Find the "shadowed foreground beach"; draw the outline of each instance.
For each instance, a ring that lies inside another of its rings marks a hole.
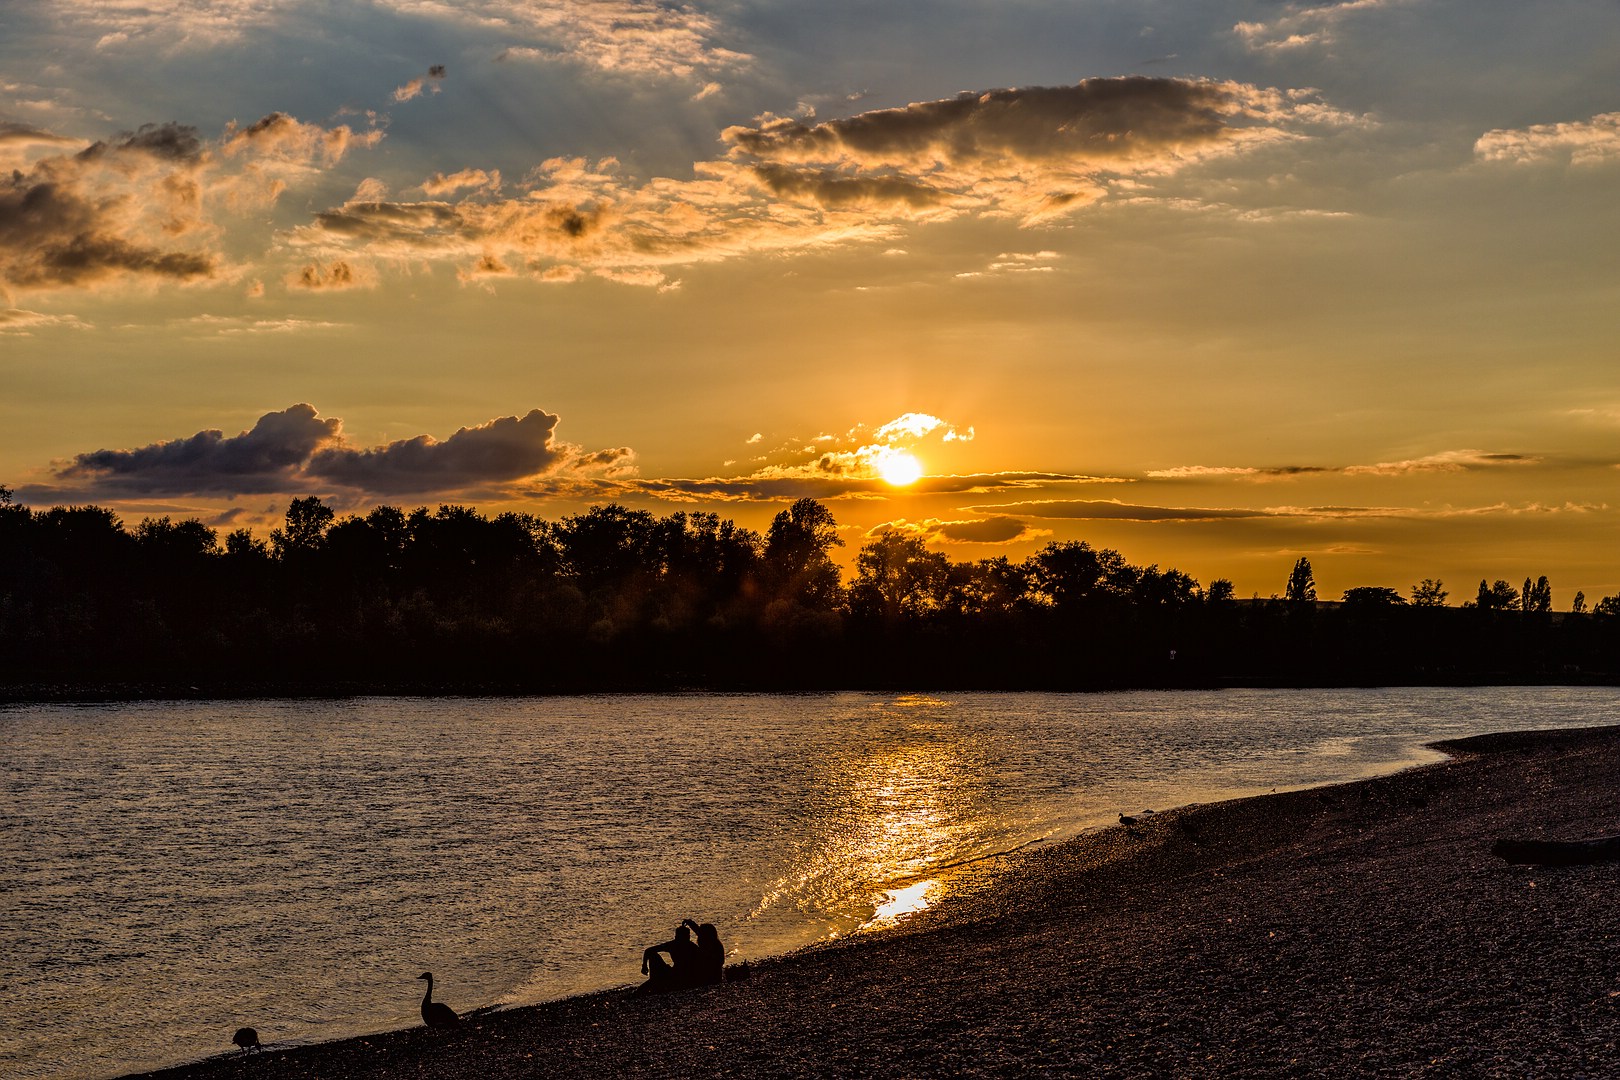
[[[1171,811],[963,871],[948,901],[898,927],[752,965],[749,979],[647,999],[612,991],[485,1015],[447,1033],[419,1028],[287,1050],[227,1056],[149,1075],[175,1079],[215,1077],[1011,1076],[1041,1070],[1090,1076],[1290,1076],[1307,1075],[1620,1076],[1620,866],[1512,867],[1490,853],[1497,837],[1565,839],[1620,833],[1620,727],[1584,731],[1499,735],[1440,744],[1454,759],[1387,778]]]

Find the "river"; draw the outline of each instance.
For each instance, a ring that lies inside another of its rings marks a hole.
[[[110,1076],[225,1052],[237,1026],[253,1025],[268,1045],[322,1040],[416,1024],[422,971],[434,971],[436,995],[458,1009],[534,1002],[638,981],[640,952],[687,917],[716,923],[733,961],[774,954],[902,915],[940,895],[942,871],[954,864],[1110,823],[1120,814],[1382,774],[1438,758],[1423,743],[1466,734],[1615,723],[1620,690],[1542,687],[1044,693],[635,695],[574,697],[199,701],[1,707],[0,844],[0,980],[10,999],[0,1035],[0,1074],[18,1079]]]

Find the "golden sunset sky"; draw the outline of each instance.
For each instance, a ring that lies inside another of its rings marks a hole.
[[[770,0],[661,4],[627,0],[18,0],[0,12],[0,473],[20,503],[113,506],[129,524],[160,514],[264,533],[295,496],[317,494],[340,511],[453,503],[560,518],[594,504],[713,511],[760,530],[795,497],[822,498],[845,528],[845,558],[878,529],[913,529],[955,560],[1026,556],[1051,540],[1080,539],[1258,596],[1281,592],[1295,558],[1310,557],[1322,596],[1442,577],[1457,604],[1485,579],[1549,575],[1557,608],[1620,591],[1620,6],[1585,2],[1030,0],[791,4]],[[879,470],[894,454],[913,454],[925,475],[897,488]]]

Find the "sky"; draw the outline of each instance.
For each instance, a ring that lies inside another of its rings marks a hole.
[[[25,505],[108,505],[130,525],[159,515],[267,534],[292,498],[316,494],[340,513],[450,503],[559,519],[596,505],[712,512],[759,530],[797,497],[823,499],[842,527],[845,560],[875,534],[901,529],[958,561],[1026,557],[1052,541],[1079,540],[1260,597],[1282,592],[1296,558],[1310,558],[1320,595],[1441,578],[1457,604],[1486,580],[1549,576],[1556,607],[1620,593],[1620,11],[1615,2],[1106,0],[647,3],[642,0],[11,0],[0,9],[0,481]]]

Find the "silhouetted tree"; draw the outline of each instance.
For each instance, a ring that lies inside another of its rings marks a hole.
[[[1212,605],[1222,605],[1231,603],[1235,601],[1235,591],[1234,584],[1229,579],[1219,578],[1211,581],[1205,595],[1206,603]]]
[[[1094,549],[1085,541],[1051,542],[1026,561],[1031,598],[1036,602],[1059,609],[1076,610],[1097,606],[1107,601],[1129,596],[1137,583],[1138,571],[1129,565],[1120,553],[1111,549]]]
[[[285,514],[285,528],[272,530],[270,540],[273,555],[280,560],[295,559],[311,555],[320,550],[324,543],[326,534],[336,514],[316,496],[292,499]]]
[[[1587,607],[1586,599],[1583,591],[1577,591],[1572,599],[1571,614],[1580,615],[1586,613]]]
[[[813,499],[802,498],[775,516],[766,534],[764,558],[772,586],[779,597],[810,608],[828,610],[837,606],[843,599],[838,570],[828,554],[832,548],[843,546],[834,517],[825,506]]]
[[[1481,611],[1507,611],[1519,606],[1520,593],[1504,580],[1498,579],[1489,585],[1482,579],[1474,605]]]
[[[1365,586],[1348,589],[1342,594],[1342,602],[1348,606],[1372,608],[1385,608],[1406,605],[1406,600],[1394,588]]]
[[[1543,614],[1551,612],[1551,591],[1547,576],[1541,576],[1533,584],[1527,577],[1521,595],[1521,605],[1523,610],[1528,613]]]
[[[1312,568],[1309,559],[1302,556],[1296,562],[1290,574],[1283,596],[1284,600],[1296,604],[1300,604],[1316,601],[1317,595]]]
[[[928,551],[920,539],[889,530],[862,547],[856,558],[856,577],[850,588],[850,603],[853,614],[892,621],[907,617],[914,618],[945,609],[950,575],[950,562],[943,554]]]
[[[1443,588],[1443,580],[1425,578],[1419,583],[1411,587],[1411,603],[1417,607],[1443,607],[1448,594]]]

